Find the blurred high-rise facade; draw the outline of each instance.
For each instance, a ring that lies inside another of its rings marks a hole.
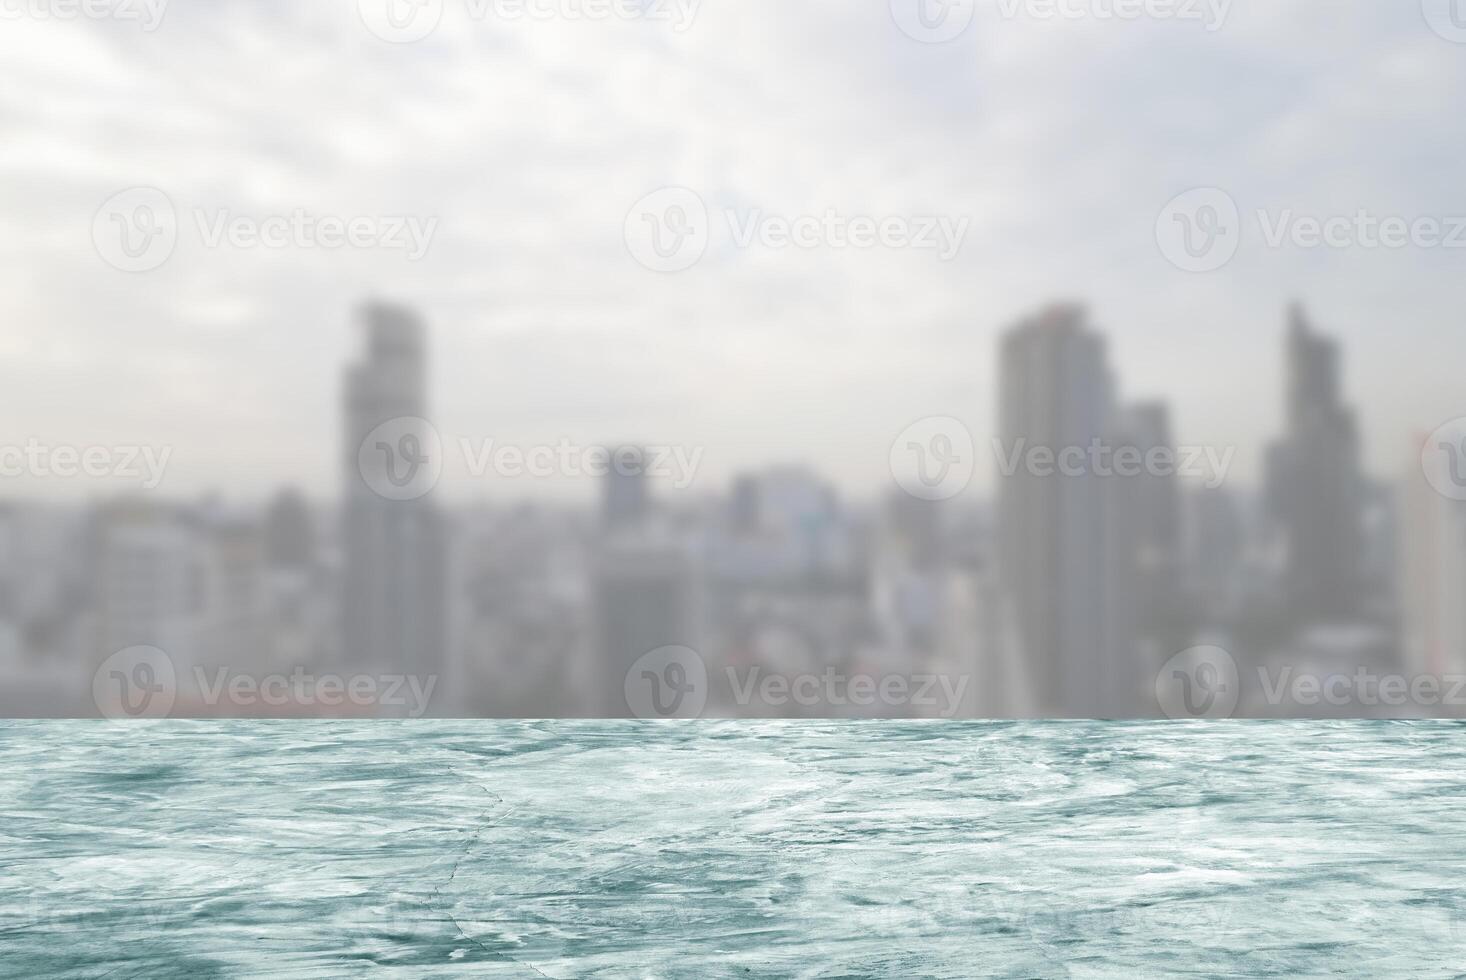
[[[374,302],[360,312],[365,348],[361,359],[347,370],[344,388],[344,488],[341,519],[342,601],[341,658],[349,665],[430,675],[443,671],[446,628],[446,542],[441,516],[428,493],[409,499],[388,499],[363,470],[362,446],[375,429],[391,423],[393,434],[417,435],[428,414],[426,330],[418,315],[401,307]],[[422,450],[421,439],[413,446],[393,444],[390,437],[380,446],[366,447],[367,458],[377,451],[388,454],[383,466],[397,466],[393,453]]]
[[[626,699],[625,682],[634,663],[644,655],[665,647],[685,647],[698,651],[702,646],[699,619],[700,583],[694,556],[685,544],[661,527],[613,530],[601,543],[596,559],[592,622],[595,633],[595,689],[592,714],[610,717],[625,716],[630,709]]]
[[[180,663],[192,663],[196,650],[203,575],[199,544],[200,523],[187,508],[129,497],[99,508],[91,524],[90,586],[96,629],[95,653],[98,660],[127,647],[143,645],[162,648]]]
[[[1402,658],[1410,671],[1437,675],[1466,672],[1466,502],[1440,493],[1435,486],[1449,485],[1448,461],[1435,450],[1439,447],[1428,447],[1430,452],[1413,451],[1400,491],[1401,529],[1398,562]],[[1428,473],[1421,469],[1421,462],[1436,471]]]
[[[1303,310],[1296,306],[1290,311],[1286,345],[1286,427],[1282,439],[1271,447],[1268,455],[1267,492],[1269,506],[1283,537],[1285,558],[1284,595],[1290,618],[1298,625],[1347,619],[1355,614],[1360,591],[1363,550],[1362,509],[1364,482],[1360,466],[1358,435],[1353,412],[1342,401],[1338,344],[1316,332]]]
[[[1096,472],[1087,471],[1073,475],[1039,471],[1026,465],[1023,454],[1032,449],[1057,454],[1070,447],[1085,449],[1106,438],[1114,410],[1114,387],[1104,339],[1089,327],[1084,309],[1074,305],[1055,305],[1013,327],[1000,341],[998,425],[1000,454],[1018,454],[1013,471],[1001,474],[998,490],[999,566],[1013,612],[1029,689],[1045,711],[1066,715],[1123,712],[1132,672],[1124,624],[1110,600],[1114,545],[1105,488]]]
[[[331,640],[335,634],[335,605],[323,607],[321,597],[329,592],[329,578],[317,552],[316,527],[309,504],[296,490],[285,490],[276,495],[263,518],[264,583],[263,588],[269,628],[267,650],[270,661],[277,664],[318,663],[330,653]]]
[[[1182,515],[1180,487],[1173,471],[1145,470],[1137,474],[1112,476],[1105,480],[1109,560],[1112,571],[1106,578],[1109,589],[1107,617],[1112,645],[1120,652],[1134,647],[1147,665],[1163,662],[1166,650],[1175,650],[1185,638],[1189,625],[1181,587]],[[1130,449],[1140,459],[1158,458],[1152,454],[1175,452],[1168,406],[1159,402],[1143,402],[1120,407],[1110,433],[1115,449]],[[1127,661],[1126,671],[1135,667]]]
[[[645,470],[645,453],[640,447],[625,445],[605,449],[608,462],[607,472],[602,481],[601,513],[603,526],[608,529],[639,526],[647,519],[649,508],[649,495]]]

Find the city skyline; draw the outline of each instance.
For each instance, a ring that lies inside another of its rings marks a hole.
[[[0,379],[12,406],[0,424],[0,656],[36,691],[78,695],[70,670],[95,667],[93,706],[115,685],[149,699],[172,668],[182,712],[220,698],[217,670],[352,670],[441,679],[435,711],[781,713],[820,709],[778,698],[791,677],[944,678],[942,707],[902,700],[893,714],[1288,713],[1284,668],[1334,682],[1347,667],[1383,673],[1455,665],[1461,556],[1466,414],[1454,368],[1466,355],[1456,258],[1466,243],[1466,195],[1453,175],[1466,135],[1443,125],[1466,78],[1457,36],[1440,3],[1315,12],[1247,0],[1183,10],[999,4],[688,3],[537,7],[465,4],[332,0],[320,5],[201,6],[90,7],[69,20],[42,4],[8,20],[0,51],[33,99],[1,97],[0,203],[15,226],[0,243]]]
[[[68,672],[102,659],[93,686],[113,677],[146,691],[167,676],[168,710],[214,712],[229,671],[241,671],[248,700],[257,672],[344,671],[374,683],[417,683],[417,712],[665,717],[861,712],[846,692],[853,678],[883,679],[925,698],[871,708],[898,716],[1115,717],[1309,714],[1307,701],[1278,704],[1266,687],[1296,667],[1385,675],[1408,666],[1437,677],[1460,660],[1441,638],[1466,634],[1466,621],[1448,598],[1466,586],[1466,536],[1448,456],[1427,454],[1424,469],[1385,486],[1358,471],[1353,400],[1340,375],[1348,352],[1295,305],[1277,339],[1289,368],[1265,494],[1240,494],[1224,479],[1184,482],[1186,447],[1172,432],[1167,402],[1130,400],[1104,334],[1081,305],[1053,302],[1012,323],[1001,339],[1000,442],[1017,448],[988,507],[961,499],[972,463],[951,418],[926,419],[891,445],[891,487],[874,505],[845,495],[816,466],[770,464],[747,470],[712,494],[658,487],[641,472],[662,454],[655,445],[597,446],[599,507],[565,511],[553,502],[461,506],[438,499],[444,440],[424,418],[432,413],[434,327],[411,308],[371,301],[356,307],[359,353],[340,367],[340,498],[322,505],[282,487],[265,507],[163,495],[123,495],[60,517],[73,552],[44,557],[35,583],[13,580],[21,556],[44,546],[40,518],[18,502],[0,507],[0,642],[15,684],[39,685],[34,703],[76,704]],[[790,702],[791,675],[830,700]],[[1179,701],[1166,685],[1172,673],[1201,685]],[[1437,527],[1457,527],[1460,555],[1436,542]],[[1239,679],[1256,670],[1264,687]]]
[[[722,459],[701,443],[669,445],[652,433],[623,433],[620,437],[583,438],[566,431],[544,442],[516,438],[514,431],[451,431],[436,423],[441,414],[424,409],[406,414],[423,417],[442,451],[432,487],[436,499],[461,505],[493,499],[521,502],[540,497],[559,506],[596,507],[601,484],[592,472],[536,474],[521,464],[519,472],[497,472],[490,463],[494,450],[561,454],[635,445],[654,446],[668,457],[649,478],[654,484],[681,465],[691,486],[667,487],[687,496],[718,496],[746,470],[772,465],[808,466],[834,477],[815,453],[738,460]],[[318,486],[295,474],[240,492],[238,481],[228,480],[175,490],[170,478],[188,459],[172,446],[118,441],[135,459],[127,476],[104,474],[95,480],[34,474],[25,470],[7,477],[8,498],[16,499],[91,500],[157,490],[179,499],[219,497],[241,503],[263,504],[285,487],[325,504],[340,495],[339,475]],[[1006,453],[1012,449],[998,421],[986,436],[965,422],[977,412],[958,409],[905,419],[886,427],[886,442],[872,441],[878,463],[888,458],[892,440],[911,424],[937,417],[954,419],[965,427],[974,447],[971,476],[959,495],[973,505],[994,502],[1001,486]],[[1249,496],[1269,493],[1268,457],[1291,410],[1285,390],[1290,361],[1284,348],[1275,357],[1279,375],[1278,416],[1258,444],[1208,444],[1226,466],[1220,477],[1230,489]],[[1148,392],[1140,399],[1125,381],[1126,365],[1113,356],[1114,338],[1100,317],[1096,327],[1103,335],[1118,388],[1131,403],[1161,405],[1169,417],[1175,413],[1171,392]],[[1379,471],[1362,470],[1367,479],[1391,484],[1418,451],[1419,440],[1447,419],[1410,432],[1393,461]],[[888,471],[859,486],[839,486],[843,495],[876,506],[899,478]],[[378,297],[350,304],[350,319],[357,323],[365,310],[397,308],[430,322],[420,309]],[[45,453],[61,447],[79,454],[98,444],[51,443],[32,437],[13,449],[23,454],[28,444]],[[1294,299],[1279,311],[1277,334],[1285,334],[1308,307]],[[423,352],[420,372],[436,377],[442,363],[453,360],[452,351],[436,356],[437,343]],[[1031,309],[1072,309],[1091,316],[1093,306],[1077,300],[1050,301]],[[1174,444],[1201,447],[1171,420],[1167,422]],[[1338,383],[1346,389],[1350,358],[1340,358]],[[312,458],[333,456],[320,447]],[[998,401],[976,391],[977,401]],[[1343,340],[1332,330],[1330,344]],[[1368,426],[1367,405],[1360,427]],[[998,348],[1002,330],[993,338]]]

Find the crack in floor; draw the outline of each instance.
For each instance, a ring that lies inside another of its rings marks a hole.
[[[492,957],[527,968],[545,980],[557,980],[533,965],[503,952],[491,949],[483,943],[467,934],[462,925],[447,905],[441,889],[452,884],[462,864],[487,827],[491,825],[488,818],[496,810],[492,807],[482,812],[479,825],[465,842],[451,868],[447,879],[440,885],[434,886],[433,892],[439,902],[438,910],[444,914],[464,941]],[[475,786],[494,799],[499,808],[504,806],[503,798],[475,780],[464,775],[459,768],[448,762],[449,768],[461,779]],[[512,812],[512,808],[500,814],[501,818]]]

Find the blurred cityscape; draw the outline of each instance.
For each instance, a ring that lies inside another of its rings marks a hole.
[[[1166,403],[1127,403],[1101,334],[1080,305],[1054,305],[1007,329],[999,343],[995,451],[937,423],[923,440],[893,447],[893,482],[881,500],[847,500],[812,467],[783,465],[740,475],[727,486],[654,490],[645,446],[605,446],[597,508],[550,503],[441,503],[433,485],[444,448],[431,420],[430,327],[414,310],[373,302],[359,312],[361,354],[341,378],[341,445],[341,485],[336,499],[312,499],[285,485],[270,500],[172,499],[155,490],[79,506],[13,500],[0,505],[0,711],[7,715],[833,716],[1032,717],[1412,716],[1462,714],[1457,676],[1466,670],[1466,509],[1440,482],[1466,487],[1451,445],[1437,475],[1421,467],[1421,446],[1403,447],[1397,480],[1362,473],[1354,408],[1340,381],[1342,351],[1301,307],[1280,314],[1277,349],[1288,379],[1260,493],[1227,485],[1224,446],[1204,455],[1179,445]],[[997,490],[990,500],[952,499],[928,466],[997,467]],[[1209,480],[1191,479],[1190,463],[1210,459]],[[904,452],[916,474],[894,472]]]

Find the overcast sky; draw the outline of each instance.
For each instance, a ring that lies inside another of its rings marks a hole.
[[[946,43],[921,43],[902,31],[887,0],[703,0],[688,24],[670,0],[645,19],[475,17],[466,0],[446,0],[438,29],[415,43],[388,43],[368,30],[356,0],[173,0],[152,32],[136,19],[61,20],[0,0],[0,202],[1,444],[170,445],[169,491],[259,494],[286,480],[329,494],[339,481],[339,377],[354,352],[353,307],[374,295],[419,307],[432,329],[433,421],[450,442],[464,436],[518,445],[627,439],[704,448],[698,488],[716,490],[733,470],[778,461],[809,461],[856,495],[889,489],[888,451],[897,432],[926,415],[961,418],[980,445],[974,492],[991,483],[996,337],[1019,317],[1055,299],[1081,300],[1106,332],[1124,396],[1168,400],[1180,443],[1239,446],[1235,477],[1246,484],[1281,423],[1281,340],[1286,304],[1296,297],[1344,344],[1347,394],[1359,409],[1371,470],[1392,477],[1409,463],[1411,434],[1466,414],[1466,248],[1267,248],[1252,214],[1466,216],[1466,48],[1433,32],[1417,1],[1314,3],[1236,0],[1216,31],[1195,20],[1003,17],[999,0],[979,0],[971,24]],[[932,249],[737,246],[727,210],[742,222],[753,214],[967,219],[962,248],[948,261]],[[198,218],[286,216],[298,209],[315,216],[437,219],[426,255],[390,248],[210,247]],[[1169,199],[1196,186],[1225,188],[1243,213],[1237,257],[1215,273],[1181,272],[1157,247],[1156,220]],[[151,272],[111,267],[94,245],[93,218],[111,195],[138,185],[162,189],[178,213],[177,247]],[[666,185],[693,189],[709,211],[707,253],[684,272],[644,269],[623,237],[630,208]],[[10,480],[0,493],[92,493],[95,486]],[[490,495],[525,496],[536,489],[494,486]],[[446,483],[467,493],[450,460]]]

